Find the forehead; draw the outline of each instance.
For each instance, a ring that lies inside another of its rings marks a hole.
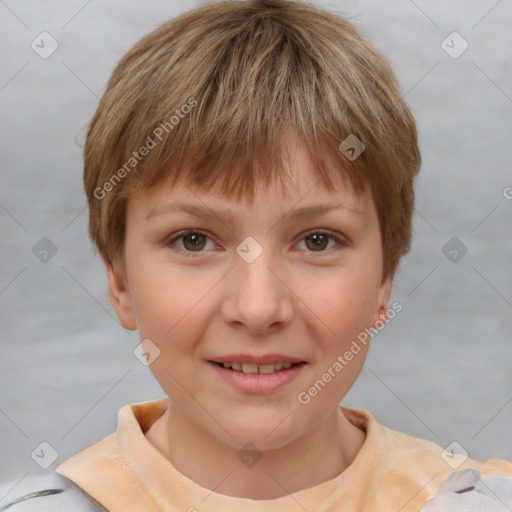
[[[239,200],[231,197],[219,186],[206,190],[196,186],[191,186],[181,179],[172,185],[172,175],[162,179],[150,188],[137,191],[129,200],[129,209],[144,217],[150,216],[166,205],[181,203],[191,203],[213,208],[223,207],[238,211],[241,208],[253,208],[263,214],[268,210],[279,210],[296,208],[312,205],[342,203],[346,206],[363,211],[374,206],[367,186],[360,192],[356,192],[340,163],[329,160],[328,174],[334,185],[334,190],[329,190],[323,177],[314,164],[311,156],[297,138],[289,137],[286,149],[286,166],[279,175],[281,182],[275,181],[265,184],[259,183],[253,192],[253,197],[244,197]],[[229,172],[228,168],[223,172]]]
[[[221,223],[231,230],[258,224],[271,230],[276,227],[280,231],[289,226],[317,220],[337,219],[346,227],[351,226],[355,229],[377,231],[379,223],[376,210],[370,194],[366,190],[356,195],[348,180],[333,191],[327,190],[318,179],[307,180],[303,175],[300,181],[290,190],[284,191],[267,187],[257,190],[253,203],[249,205],[243,200],[230,199],[218,191],[201,192],[180,183],[171,189],[163,182],[131,199],[128,205],[127,219],[128,229],[143,230],[166,226],[174,217],[205,222]]]

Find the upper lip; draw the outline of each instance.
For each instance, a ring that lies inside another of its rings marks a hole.
[[[289,363],[296,364],[294,363],[306,362],[302,359],[278,354],[269,354],[261,356],[256,356],[244,354],[234,354],[230,355],[216,357],[209,360],[218,363],[223,363],[225,362],[230,363],[249,364],[262,365],[280,363]]]

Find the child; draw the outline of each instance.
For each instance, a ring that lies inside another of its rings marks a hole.
[[[57,497],[70,496],[65,510],[152,511],[372,511],[509,510],[512,505],[512,464],[503,460],[479,461],[382,426],[368,411],[338,406],[360,373],[369,347],[370,331],[381,328],[399,309],[399,303],[388,304],[398,260],[409,250],[414,199],[413,182],[421,164],[415,122],[401,97],[390,64],[343,18],[301,2],[284,0],[250,0],[207,3],[170,21],[140,40],[120,61],[92,120],[85,148],[84,182],[89,206],[89,232],[105,263],[112,304],[123,327],[140,333],[140,351],[168,398],[124,406],[119,412],[116,432],[59,464],[49,483],[1,506],[11,511],[55,509]]]

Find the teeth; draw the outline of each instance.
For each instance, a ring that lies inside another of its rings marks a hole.
[[[293,364],[288,362],[286,363],[281,362],[273,364],[259,365],[246,363],[242,364],[233,362],[234,363],[224,362],[223,361],[222,366],[227,369],[231,368],[233,370],[249,374],[271,374],[278,371],[291,368]]]
[[[243,364],[242,367],[242,372],[245,373],[251,373],[253,374],[258,373],[258,365],[252,364]]]
[[[260,365],[259,368],[259,373],[262,374],[269,374],[274,373],[275,369],[274,364],[268,364],[266,365]]]

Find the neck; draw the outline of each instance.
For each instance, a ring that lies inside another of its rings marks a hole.
[[[276,499],[320,484],[336,477],[352,463],[365,440],[365,433],[350,423],[338,408],[326,417],[323,421],[300,437],[277,449],[265,451],[260,459],[243,458],[244,464],[240,460],[242,454],[240,449],[227,445],[181,414],[179,410],[170,403],[164,414],[157,420],[145,434],[148,440],[166,457],[178,471],[201,486],[222,495],[259,500]]]

